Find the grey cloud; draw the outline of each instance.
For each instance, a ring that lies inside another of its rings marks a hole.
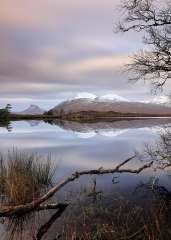
[[[114,8],[121,0],[89,1],[71,0],[68,4],[68,0],[62,0],[56,1],[50,0],[46,1],[38,0],[34,1],[20,0],[15,1],[5,0],[0,11],[0,37],[1,35],[0,50],[1,54],[0,61],[0,94],[1,98],[17,98],[47,99],[63,99],[72,96],[80,91],[87,91],[97,93],[113,89],[121,94],[133,95],[138,98],[137,87],[128,84],[127,77],[122,71],[121,64],[118,64],[121,58],[126,59],[128,55],[142,47],[141,38],[140,34],[116,35],[113,31],[113,23],[118,20],[118,9]],[[146,94],[149,89],[140,83],[138,88],[142,96]]]

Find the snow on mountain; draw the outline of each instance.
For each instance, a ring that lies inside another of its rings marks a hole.
[[[110,101],[117,102],[131,102],[126,98],[121,96],[114,93],[110,93],[100,96],[98,96],[94,94],[87,92],[81,92],[77,94],[77,96],[73,99],[83,99],[93,101],[110,102]],[[148,100],[144,101],[140,101],[143,103],[156,104],[166,105],[171,106],[171,97],[166,95],[161,95],[163,96],[157,96]]]
[[[21,114],[30,114],[28,115],[42,114],[46,111],[40,108],[36,105],[30,105],[27,109],[21,112],[18,113]]]
[[[103,129],[105,130],[100,130],[99,133],[101,136],[108,137],[116,137],[121,135],[127,132],[129,130],[127,129],[117,129],[119,130],[115,129]]]
[[[42,121],[36,120],[30,120],[32,121],[28,121],[28,123],[31,127],[35,127],[39,125],[41,122]]]
[[[98,97],[96,95],[91,93],[85,92],[80,92],[82,93],[78,93],[76,97],[73,99],[87,99],[94,100]]]
[[[171,106],[171,97],[170,96],[166,96],[162,95],[164,96],[157,96],[153,98],[143,102],[147,103],[158,104]]]
[[[86,139],[94,137],[100,135],[98,136],[109,137],[116,137],[125,133],[129,130],[127,129],[123,129],[125,130],[120,129],[116,130],[118,129],[102,129],[104,130],[98,129],[100,130],[90,130],[86,132],[82,132],[74,131],[74,133],[77,137]]]
[[[98,134],[94,131],[90,131],[88,132],[74,132],[75,135],[79,138],[87,139],[90,138],[94,137]]]
[[[116,94],[112,94],[114,93],[110,94],[107,94],[100,97],[99,98],[100,100],[111,101],[120,101],[118,102],[122,101],[126,102],[124,101],[128,102],[128,99],[127,99]]]
[[[99,97],[94,94],[86,92],[80,92],[82,93],[78,93],[77,96],[73,99],[85,99],[90,100],[105,101],[118,101],[118,102],[122,101],[126,102],[124,101],[128,102],[128,99],[125,98],[113,93],[102,95],[104,96],[99,96]]]

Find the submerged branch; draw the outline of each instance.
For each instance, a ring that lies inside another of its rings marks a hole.
[[[57,209],[66,208],[68,205],[68,203],[59,203],[55,204],[44,204],[39,206],[36,210],[36,211],[49,210]]]
[[[144,165],[141,167],[137,169],[128,169],[130,168],[125,169],[121,169],[121,167],[133,159],[135,156],[127,159],[122,163],[116,166],[115,168],[111,169],[105,169],[101,168],[92,170],[87,170],[73,173],[72,175],[63,180],[57,184],[52,188],[44,195],[36,200],[33,201],[29,203],[17,206],[12,207],[10,206],[1,207],[0,210],[0,217],[9,217],[15,215],[21,215],[29,213],[40,208],[41,208],[41,204],[48,200],[57,192],[62,188],[69,183],[74,181],[84,175],[100,175],[118,173],[125,173],[138,174],[144,170],[151,167],[153,163],[153,161],[149,163]]]
[[[65,210],[67,206],[68,205],[63,205],[65,204],[61,205],[57,212],[53,215],[52,216],[49,220],[48,222],[47,222],[43,225],[41,227],[38,231],[38,232],[36,236],[33,240],[41,240],[46,233],[47,233],[49,229],[54,223],[59,217],[60,219],[60,217]]]

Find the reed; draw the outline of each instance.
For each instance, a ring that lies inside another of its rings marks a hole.
[[[0,154],[0,193],[1,205],[18,205],[27,203],[39,197],[41,193],[45,192],[52,184],[53,177],[55,172],[55,168],[52,164],[50,155],[43,159],[39,154],[22,152],[16,149],[11,150],[13,151],[9,151],[5,154]]]

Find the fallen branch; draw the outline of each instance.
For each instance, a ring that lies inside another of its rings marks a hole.
[[[84,171],[76,172],[69,177],[65,179],[57,184],[52,188],[44,195],[36,200],[33,201],[24,205],[3,207],[0,208],[0,217],[9,217],[15,215],[20,215],[25,214],[37,209],[40,205],[49,199],[57,192],[66,185],[71,182],[72,182],[77,179],[84,175],[100,175],[118,173],[125,173],[138,174],[143,171],[143,170],[151,167],[153,163],[154,162],[151,162],[137,169],[133,170],[128,168],[129,169],[120,169],[122,166],[132,160],[135,156],[125,160],[124,162],[116,166],[115,168],[111,169],[105,169],[101,168],[93,170],[88,170]]]

